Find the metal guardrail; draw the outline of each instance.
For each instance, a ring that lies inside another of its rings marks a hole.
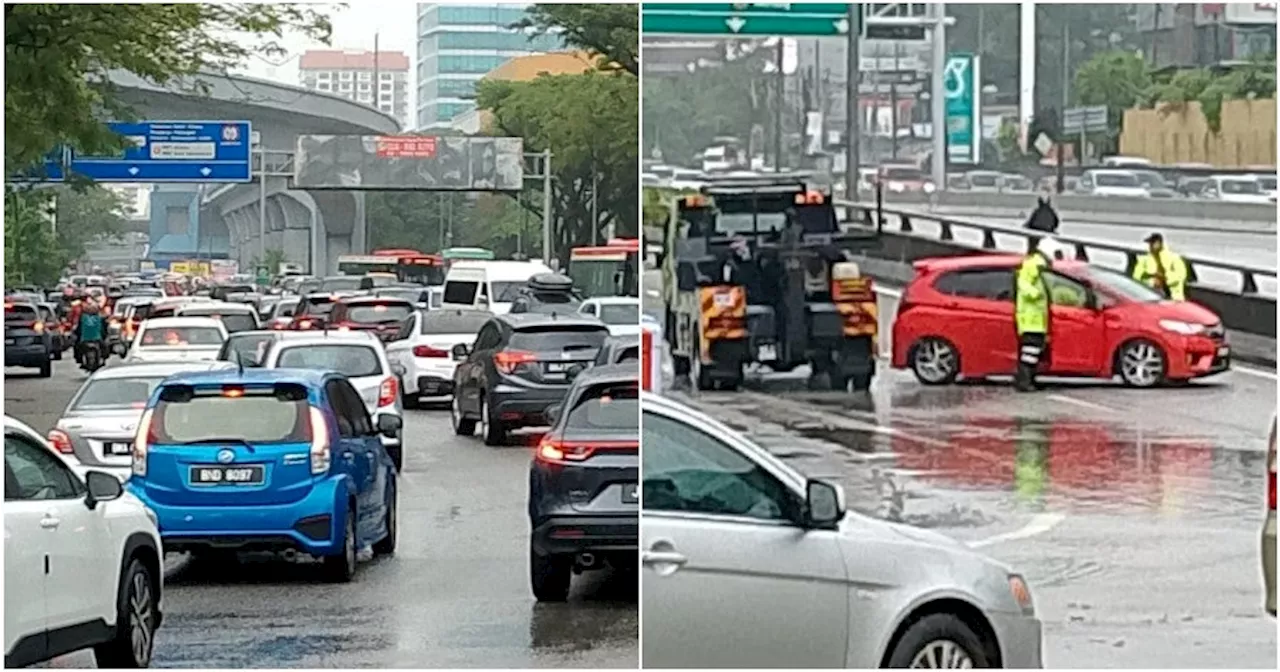
[[[1268,223],[1274,226],[1277,212],[1275,204],[1233,203],[1180,197],[1173,198],[1103,197],[1068,192],[1052,196],[1055,209],[1070,219],[1074,215],[1093,215],[1085,219],[1107,216],[1119,219],[1150,219],[1166,218],[1229,222]],[[979,192],[946,190],[929,195],[917,192],[901,193],[885,192],[884,197],[886,207],[897,208],[918,205],[995,210],[1029,210],[1035,207],[1039,192]]]
[[[995,236],[999,234],[1019,237],[1025,240],[1028,250],[1032,242],[1043,237],[1043,233],[1022,228],[954,218],[930,213],[892,208],[879,208],[874,204],[850,202],[836,199],[833,203],[838,208],[850,208],[860,213],[861,225],[872,227],[885,233],[885,214],[898,218],[899,226],[891,232],[923,237],[915,228],[912,220],[923,219],[937,224],[940,230],[936,239],[926,238],[963,247],[973,247],[955,238],[956,228],[974,230],[982,233],[981,247],[976,249],[1007,252],[998,246]],[[1188,266],[1188,280],[1191,285],[1198,282],[1197,268],[1211,268],[1236,274],[1240,277],[1241,283],[1238,292],[1246,296],[1259,296],[1258,277],[1277,278],[1276,269],[1250,265],[1229,263],[1216,260],[1183,256]],[[1062,236],[1054,236],[1057,241],[1074,247],[1076,259],[1090,261],[1090,250],[1123,253],[1126,258],[1125,273],[1132,273],[1139,256],[1146,252],[1145,248],[1121,245],[1115,243]]]

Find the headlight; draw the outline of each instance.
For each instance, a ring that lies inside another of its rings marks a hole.
[[[934,193],[937,189],[933,183],[925,183],[922,188],[925,193],[930,194]]]
[[[1205,325],[1184,322],[1175,320],[1160,320],[1159,324],[1164,330],[1185,335],[1192,335],[1204,333],[1206,329]]]
[[[1035,610],[1030,590],[1024,578],[1016,574],[1010,574],[1008,577],[1008,583],[1011,595],[1016,604],[1021,608],[1024,614],[1029,615],[1034,615]]]

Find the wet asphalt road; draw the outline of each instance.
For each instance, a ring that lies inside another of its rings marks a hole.
[[[220,668],[459,667],[548,667],[635,668],[638,661],[637,573],[606,570],[576,576],[571,600],[564,604],[538,605],[528,590],[527,447],[489,448],[477,438],[454,437],[447,410],[406,411],[406,466],[401,478],[399,547],[394,557],[363,563],[353,584],[324,585],[305,563],[289,563],[269,557],[244,557],[236,568],[204,567],[173,554],[166,560],[165,623],[157,635],[154,665],[162,667]],[[43,432],[50,428],[85,376],[71,361],[56,362],[52,379],[42,380],[21,369],[5,369],[5,411]],[[51,661],[51,667],[92,667],[92,654],[78,653]]]
[[[1044,625],[1045,666],[1066,668],[1276,668],[1277,622],[1264,612],[1259,547],[1266,502],[1266,435],[1277,405],[1276,373],[1244,368],[1176,389],[1129,390],[1116,383],[1048,380],[1048,388],[1035,394],[1017,394],[1007,382],[927,388],[883,360],[869,395],[809,390],[806,366],[787,374],[752,371],[743,391],[695,393],[682,383],[669,392],[746,434],[805,474],[843,483],[850,507],[864,514],[932,529],[966,542],[1017,569],[1029,579]],[[661,299],[645,294],[645,311],[658,316]]]

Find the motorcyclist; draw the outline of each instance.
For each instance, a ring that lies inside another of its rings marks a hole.
[[[77,340],[76,349],[76,363],[83,363],[84,353],[88,347],[98,347],[100,354],[105,353],[106,324],[103,315],[104,307],[92,299],[88,299],[84,303],[77,322],[76,333]]]

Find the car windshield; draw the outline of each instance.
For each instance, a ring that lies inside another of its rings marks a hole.
[[[924,173],[918,169],[914,168],[891,167],[883,169],[883,177],[887,180],[910,181],[920,181],[925,179]],[[991,184],[995,183],[993,175]]]
[[[1117,296],[1135,302],[1152,303],[1166,300],[1164,295],[1124,274],[1108,269],[1092,266],[1085,266],[1082,274],[1095,285]]]
[[[156,444],[179,444],[206,441],[246,442],[252,444],[281,443],[304,443],[311,439],[309,407],[304,394],[303,399],[273,394],[271,389],[247,390],[241,395],[229,395],[218,391],[198,394],[183,400],[169,401],[163,397],[156,407],[152,428]]]
[[[413,313],[413,309],[411,305],[396,303],[380,303],[378,304],[362,304],[352,305],[348,307],[347,319],[352,322],[363,324],[376,324],[402,321]]]
[[[141,346],[164,346],[177,347],[200,346],[216,346],[221,345],[224,339],[219,330],[211,327],[159,327],[148,329],[142,334]]]
[[[639,321],[639,306],[636,304],[602,304],[600,307],[600,319],[605,323],[611,325],[636,325]]]
[[[220,359],[235,362],[238,354],[244,364],[256,366],[260,364],[259,358],[263,350],[261,346],[273,338],[273,334],[255,334],[237,335],[229,338]]]
[[[334,371],[350,377],[359,377],[379,375],[383,373],[380,361],[375,350],[368,345],[346,344],[318,345],[285,346],[276,362],[277,368],[295,368]]]
[[[69,410],[80,411],[120,408],[144,408],[153,391],[166,378],[163,376],[132,378],[111,378],[89,381],[80,391],[73,401]]]
[[[610,433],[628,432],[638,436],[639,430],[639,406],[638,389],[635,383],[616,384],[598,385],[586,391],[566,417],[566,433],[587,433],[603,431]]]
[[[1095,185],[1103,187],[1142,187],[1141,183],[1136,175],[1125,173],[1100,173],[1094,175]]]
[[[330,298],[326,297],[321,299],[308,299],[306,313],[310,315],[326,316],[333,311],[334,301]]]
[[[430,311],[422,316],[420,333],[424,335],[449,334],[476,334],[485,323],[491,318],[492,314],[485,311],[441,311]]]
[[[295,313],[300,301],[296,299],[281,299],[272,309],[271,313],[273,317],[290,317]]]
[[[345,277],[327,278],[321,282],[320,291],[350,291],[359,290],[363,279],[364,278],[354,277]]]
[[[1257,181],[1251,180],[1236,180],[1220,180],[1221,188],[1222,192],[1228,194],[1251,195],[1260,194],[1261,190]]]

